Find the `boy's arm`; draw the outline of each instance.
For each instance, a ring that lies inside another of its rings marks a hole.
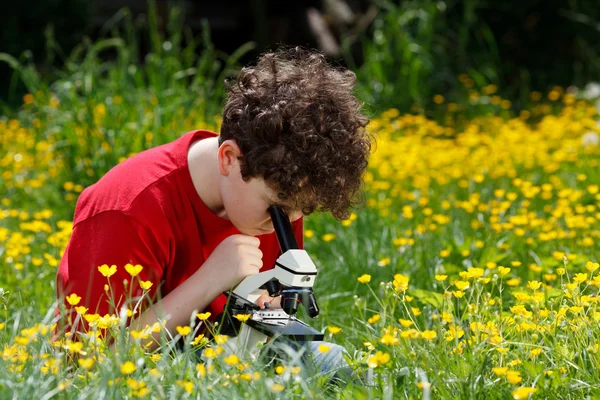
[[[75,224],[68,246],[62,258],[57,275],[57,299],[64,303],[69,313],[67,324],[67,330],[82,331],[89,327],[85,319],[79,318],[80,322],[75,325],[76,315],[74,307],[87,307],[86,314],[118,314],[121,307],[125,305],[130,309],[134,308],[136,302],[127,303],[127,299],[135,299],[143,295],[144,289],[140,286],[140,281],[152,283],[146,294],[153,300],[158,293],[163,267],[166,263],[164,243],[135,220],[123,212],[117,211],[107,211]],[[64,297],[75,294],[82,298],[75,304],[68,303]],[[142,271],[136,271],[135,265],[142,265]],[[125,269],[126,264],[131,264],[134,268]],[[108,301],[112,298],[112,304]]]

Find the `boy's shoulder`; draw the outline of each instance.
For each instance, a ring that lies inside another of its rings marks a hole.
[[[85,189],[81,194],[77,202],[74,220],[74,224],[106,211],[120,211],[128,214],[133,205],[139,201],[160,203],[161,197],[168,196],[169,192],[178,191],[178,186],[182,181],[178,175],[187,173],[187,152],[192,141],[215,136],[213,132],[200,130],[188,132],[176,140],[141,152],[121,162],[106,173],[99,181]]]

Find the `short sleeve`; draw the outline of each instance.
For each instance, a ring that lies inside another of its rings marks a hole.
[[[119,211],[106,211],[76,224],[62,259],[57,275],[57,296],[59,301],[63,301],[70,313],[70,323],[73,323],[76,313],[74,307],[84,306],[88,309],[87,314],[118,314],[122,306],[133,309],[138,300],[145,298],[140,282],[144,282],[147,287],[151,284],[148,290],[149,297],[153,300],[158,292],[166,259],[166,252],[152,232],[126,213]],[[81,298],[77,304],[71,304],[64,298],[74,293]],[[141,301],[142,309],[149,304],[145,301]],[[104,265],[104,275],[98,268]],[[127,264],[131,264],[134,268],[125,269]],[[79,323],[76,330],[83,328]],[[111,297],[115,303],[110,303]]]

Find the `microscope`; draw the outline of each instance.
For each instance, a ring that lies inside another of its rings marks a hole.
[[[313,287],[317,273],[316,267],[305,250],[299,249],[288,217],[279,207],[271,206],[269,210],[281,250],[281,256],[277,259],[273,269],[247,277],[232,290],[224,293],[228,298],[220,333],[230,336],[224,347],[232,353],[241,354],[246,352],[256,359],[259,343],[265,343],[268,337],[277,337],[293,341],[308,341],[323,340],[323,334],[295,317],[300,304],[312,319],[320,313],[313,291]],[[281,309],[261,308],[255,302],[263,294],[265,289],[271,297],[281,296]],[[234,317],[240,315],[251,315],[244,324]]]

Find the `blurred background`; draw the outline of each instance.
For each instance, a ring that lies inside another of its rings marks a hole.
[[[15,60],[0,63],[0,101],[4,107],[19,106],[28,89],[14,63],[32,64],[45,80],[59,78],[65,63],[76,60],[72,53],[82,54],[82,46],[110,37],[128,38],[128,45],[135,46],[132,62],[138,65],[146,63],[148,54],[157,53],[152,41],[160,36],[167,47],[170,39],[177,38],[182,49],[203,35],[206,40],[196,42],[192,49],[197,55],[206,50],[208,39],[215,50],[230,54],[247,45],[236,60],[240,66],[251,62],[262,52],[280,45],[303,45],[320,49],[333,59],[355,70],[359,76],[361,98],[378,109],[396,107],[404,111],[427,108],[436,93],[442,93],[447,99],[467,94],[464,90],[465,82],[473,86],[495,85],[500,95],[511,101],[511,107],[520,108],[532,91],[547,91],[553,86],[584,85],[597,79],[600,68],[600,9],[596,0],[441,0],[437,1],[325,0],[220,0],[216,1],[116,0],[32,0],[3,6],[3,27],[0,33],[0,53],[10,54]],[[116,57],[116,49],[107,47],[100,54],[101,59],[110,60]]]

